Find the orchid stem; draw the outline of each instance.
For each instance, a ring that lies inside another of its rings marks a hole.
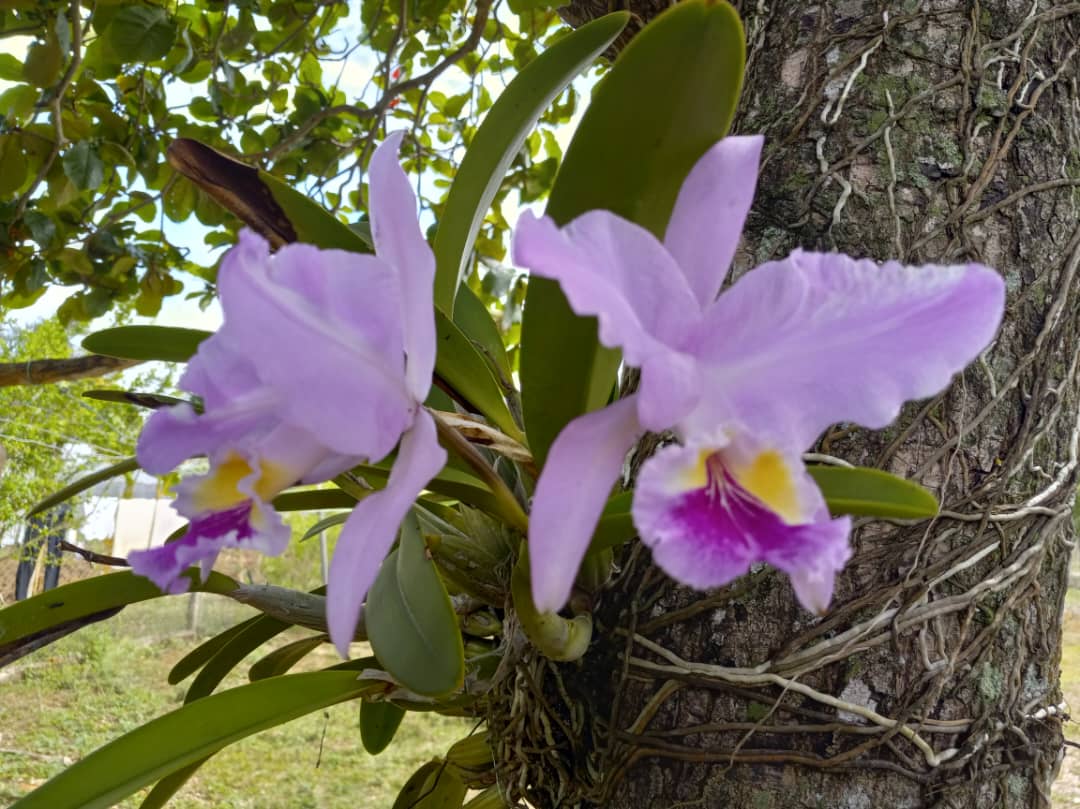
[[[528,532],[528,518],[517,499],[496,471],[468,440],[451,427],[435,411],[428,410],[435,422],[440,443],[467,463],[490,489],[496,500],[500,514],[510,526],[522,532]]]

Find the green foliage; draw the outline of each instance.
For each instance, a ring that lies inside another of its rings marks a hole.
[[[16,386],[0,388],[0,437],[8,456],[8,463],[0,479],[0,534],[18,526],[32,506],[86,473],[112,464],[130,455],[144,416],[138,408],[123,406],[107,406],[84,399],[81,394],[89,390],[105,388],[120,389],[120,383],[89,379],[46,386]],[[46,357],[63,358],[71,356],[71,349],[65,330],[57,321],[22,327],[9,319],[0,323],[0,358],[5,362],[17,362]],[[162,388],[170,378],[169,372],[156,369],[137,373],[130,384],[137,388],[153,390]]]
[[[415,0],[402,18],[397,5],[365,1],[359,31],[346,2],[307,3],[134,0],[127,2],[44,0],[1,4],[0,37],[18,33],[32,38],[26,60],[0,57],[0,79],[14,83],[0,97],[0,233],[0,303],[9,308],[30,304],[51,284],[75,285],[79,291],[59,315],[66,320],[86,320],[127,302],[137,302],[139,313],[155,314],[163,297],[187,292],[205,302],[214,294],[215,271],[189,259],[186,244],[201,234],[210,249],[233,242],[238,222],[168,164],[165,150],[176,138],[194,138],[258,167],[268,176],[330,208],[344,222],[366,220],[366,186],[360,182],[372,142],[386,129],[409,128],[413,135],[405,147],[408,169],[431,179],[423,206],[440,215],[463,150],[477,133],[477,119],[493,104],[482,77],[512,76],[556,36],[557,16],[549,8],[522,9],[514,25],[492,23],[489,3],[472,4],[462,0]],[[500,207],[507,198],[544,194],[555,165],[537,138],[513,154],[510,173],[496,185],[491,213],[483,217],[475,247],[478,258],[498,262],[506,255],[507,224]],[[571,87],[541,117],[537,136],[570,119],[578,98]],[[375,69],[365,73],[347,60],[358,45],[375,55]]]
[[[556,179],[546,211],[559,225],[588,210],[606,209],[648,229],[661,239],[684,178],[703,153],[729,131],[742,82],[744,35],[739,17],[729,4],[689,0],[669,9],[640,33],[621,54],[612,73],[599,85],[575,134]],[[567,422],[608,402],[620,356],[598,344],[595,319],[575,316],[555,281],[537,278],[530,281],[523,327],[521,377],[525,424],[534,458],[542,465],[550,445]]]
[[[410,514],[403,523],[399,548],[387,556],[369,593],[365,615],[368,634],[374,653],[384,667],[409,689],[421,695],[445,696],[461,686],[464,676],[463,642],[454,610],[440,576],[428,553],[415,514]]]
[[[844,514],[903,519],[926,519],[935,516],[938,511],[938,502],[932,494],[917,484],[876,469],[857,467],[827,466],[816,465],[808,467],[809,473],[821,491],[832,515]]]
[[[18,643],[44,633],[61,629],[73,622],[94,618],[131,604],[163,596],[162,592],[146,578],[124,571],[77,581],[19,602],[0,610],[0,653],[11,653]],[[192,580],[192,589],[209,592],[226,593],[237,585],[233,580],[214,571],[203,584],[198,581],[198,574],[193,570],[186,573]]]
[[[39,652],[9,670],[0,692],[0,716],[4,717],[3,746],[35,755],[0,755],[0,805],[7,807],[28,791],[124,731],[178,707],[178,690],[164,685],[167,670],[193,643],[183,631],[188,627],[186,598],[156,600],[130,607],[114,619],[93,625]],[[470,727],[461,720],[430,714],[408,717],[399,729],[394,744],[376,759],[366,754],[356,725],[357,704],[347,703],[319,711],[243,741],[215,754],[167,805],[176,809],[211,809],[270,806],[333,809],[387,809],[410,774],[422,762],[440,754]],[[229,600],[205,598],[198,626],[205,631],[238,619],[244,608]],[[303,666],[308,668],[334,661],[335,655],[326,647]],[[243,685],[247,677],[242,666],[226,681],[228,686]],[[141,796],[135,795],[119,804],[124,809],[140,809]]]
[[[454,313],[454,297],[470,260],[476,235],[508,168],[537,121],[554,99],[577,75],[588,67],[622,30],[629,17],[624,11],[596,21],[566,36],[521,71],[496,101],[478,129],[449,191],[439,224],[434,246],[437,262],[434,302],[446,312]]]
[[[13,809],[102,809],[180,768],[195,762],[237,740],[311,712],[355,697],[380,686],[359,679],[349,671],[323,671],[272,678],[229,690],[186,705],[130,732],[84,758],[14,804]]]
[[[366,750],[373,755],[381,753],[392,741],[405,715],[405,710],[391,702],[366,700],[361,704],[360,717],[360,728],[362,741]]]

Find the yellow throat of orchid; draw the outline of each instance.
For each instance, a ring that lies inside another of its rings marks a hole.
[[[710,463],[719,467],[716,471],[726,470],[739,486],[780,517],[787,524],[803,523],[804,517],[792,469],[782,455],[774,449],[767,449],[758,453],[747,462],[736,463],[721,450],[704,450],[699,453],[697,463],[686,472],[681,483],[687,489],[699,489],[708,485]]]
[[[280,466],[264,460],[259,462],[257,469],[250,464],[248,460],[235,453],[231,453],[220,462],[216,464],[193,492],[192,502],[199,513],[220,511],[233,507],[251,497],[240,489],[240,483],[257,471],[258,475],[251,488],[255,495],[264,500],[269,500],[289,484],[288,476]]]

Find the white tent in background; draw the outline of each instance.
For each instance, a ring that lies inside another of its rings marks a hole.
[[[85,505],[85,516],[77,532],[79,538],[89,540],[112,540],[111,555],[125,557],[131,551],[164,545],[166,538],[187,522],[172,509],[171,498],[159,496],[157,479],[137,472],[134,484],[128,491],[124,480],[116,479],[104,482],[93,488]]]

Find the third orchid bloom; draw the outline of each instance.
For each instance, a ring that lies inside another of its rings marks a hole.
[[[540,610],[558,610],[566,601],[600,514],[629,448],[643,431],[673,430],[680,442],[663,448],[642,467],[634,493],[633,518],[643,541],[652,548],[657,563],[676,579],[699,589],[724,585],[762,560],[788,573],[801,604],[818,613],[828,607],[836,574],[849,559],[849,518],[832,519],[800,456],[829,424],[845,421],[880,429],[895,419],[903,402],[936,394],[992,341],[1004,310],[1004,283],[995,271],[979,264],[913,267],[855,259],[842,254],[797,252],[749,271],[718,297],[754,195],[762,138],[729,136],[708,150],[684,181],[662,242],[641,227],[605,211],[590,211],[560,229],[551,219],[525,216],[517,227],[514,260],[535,274],[556,279],[577,314],[597,316],[601,343],[622,349],[625,362],[642,370],[637,393],[570,422],[554,442],[536,489],[529,528],[533,597]]]

